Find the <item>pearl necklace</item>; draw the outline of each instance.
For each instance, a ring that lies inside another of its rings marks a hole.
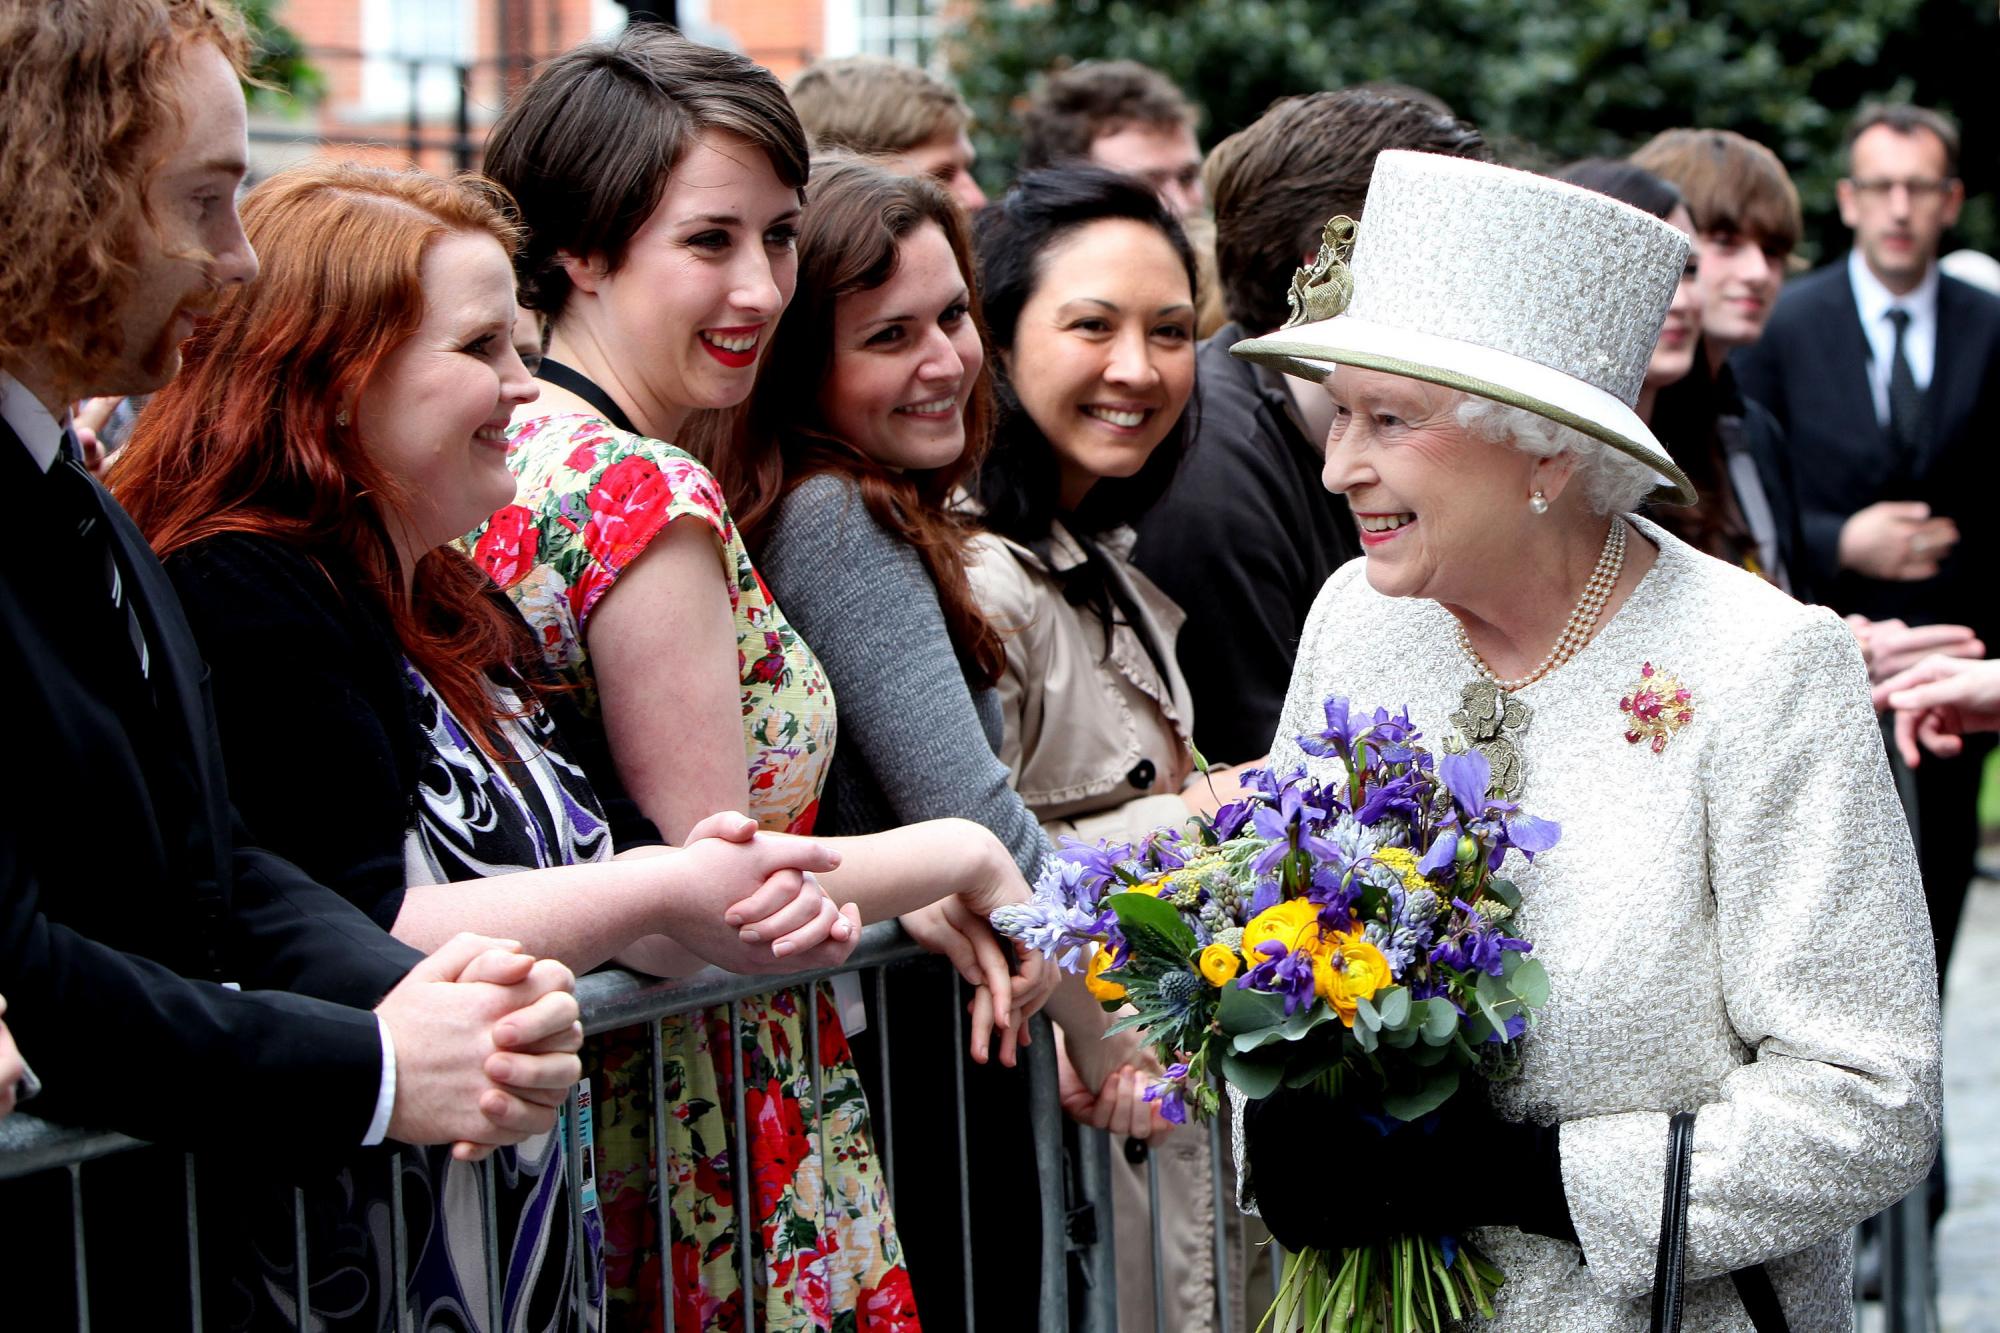
[[[1508,680],[1498,678],[1475,650],[1462,623],[1454,621],[1457,642],[1480,678],[1504,691],[1512,692],[1532,684],[1567,662],[1589,641],[1622,572],[1625,550],[1626,522],[1615,517],[1593,572],[1561,635],[1541,663],[1525,676]]]

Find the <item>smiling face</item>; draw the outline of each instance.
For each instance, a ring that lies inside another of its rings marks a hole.
[[[1767,323],[1783,282],[1787,250],[1773,248],[1757,237],[1733,230],[1711,230],[1698,233],[1697,244],[1702,293],[1702,329],[1712,356],[1723,356],[1730,350],[1756,342]]]
[[[1836,186],[1842,221],[1855,232],[1855,244],[1875,276],[1894,293],[1907,293],[1920,283],[1937,257],[1943,232],[1957,221],[1964,195],[1963,184],[1948,175],[1946,146],[1931,132],[1920,129],[1906,133],[1885,124],[1876,124],[1857,137],[1850,151],[1850,175]]]
[[[750,393],[762,348],[796,287],[799,196],[779,179],[763,149],[727,131],[706,130],[675,165],[658,205],[630,239],[624,262],[614,272],[604,273],[601,261],[567,263],[576,290],[561,319],[566,326],[575,318],[612,364],[617,382],[638,405],[646,429],[671,434],[690,410],[734,406]]]
[[[1206,199],[1201,174],[1202,155],[1192,128],[1184,122],[1131,122],[1092,140],[1089,150],[1090,162],[1144,180],[1178,218],[1200,211]]]
[[[969,312],[969,287],[942,229],[927,221],[901,241],[895,274],[880,287],[840,297],[835,310],[833,359],[819,405],[827,430],[883,466],[896,470],[940,468],[954,462],[965,450],[965,409],[985,355]]]
[[[247,168],[246,107],[234,72],[221,52],[208,41],[194,41],[184,49],[174,87],[180,122],[163,124],[153,148],[161,154],[145,188],[152,223],[136,218],[135,272],[129,294],[115,313],[122,337],[118,363],[99,372],[91,391],[124,395],[149,392],[164,385],[180,368],[180,345],[192,331],[194,319],[212,309],[222,287],[250,281],[259,270],[256,256],[242,229],[234,196]]]
[[[452,232],[435,240],[424,255],[420,272],[426,305],[420,328],[386,358],[356,399],[353,423],[368,458],[400,485],[411,506],[401,526],[390,524],[407,573],[422,554],[459,536],[514,497],[515,482],[505,463],[508,447],[504,432],[513,409],[535,398],[537,390],[513,344],[516,311],[511,261],[497,241],[483,233]]]
[[[1064,510],[1074,510],[1097,479],[1136,475],[1185,409],[1194,381],[1193,305],[1187,273],[1173,246],[1153,227],[1123,218],[1091,222],[1061,236],[1042,254],[1035,287],[1021,309],[1007,365],[1018,398],[1056,454],[1061,479],[1059,501]]]
[[[1452,605],[1489,605],[1496,587],[1517,576],[1519,552],[1535,538],[1531,525],[1539,521],[1526,502],[1538,487],[1557,493],[1568,469],[1558,461],[1536,459],[1508,445],[1479,438],[1457,423],[1457,392],[1417,380],[1342,365],[1323,384],[1333,408],[1323,476],[1326,489],[1345,496],[1359,528],[1370,586],[1386,596],[1421,596]]]
[[[1647,387],[1657,389],[1677,382],[1690,373],[1701,328],[1701,288],[1699,247],[1692,248],[1648,365],[1644,381]],[[1694,241],[1696,232],[1685,207],[1677,206],[1666,220]]]

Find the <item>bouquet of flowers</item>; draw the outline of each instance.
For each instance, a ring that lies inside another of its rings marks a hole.
[[[1139,1029],[1166,1069],[1146,1095],[1174,1123],[1215,1114],[1222,1080],[1251,1100],[1305,1087],[1402,1122],[1425,1118],[1470,1080],[1500,1080],[1517,1072],[1519,1044],[1548,994],[1548,980],[1529,943],[1507,931],[1520,896],[1497,872],[1511,849],[1530,859],[1555,845],[1560,829],[1490,792],[1491,764],[1479,751],[1435,753],[1422,745],[1407,713],[1364,712],[1339,696],[1325,701],[1325,729],[1299,738],[1306,754],[1340,761],[1340,773],[1322,785],[1300,771],[1247,775],[1248,796],[1184,830],[1162,829],[1131,845],[1065,843],[1025,904],[995,912],[992,925],[1078,972],[1106,1009],[1126,1014],[1111,1030]],[[1302,1323],[1308,1333],[1429,1333],[1473,1310],[1487,1316],[1503,1274],[1470,1246],[1444,1237],[1401,1236],[1355,1250],[1289,1254],[1272,1316],[1282,1331]],[[1461,1165],[1438,1161],[1436,1179],[1452,1179]]]

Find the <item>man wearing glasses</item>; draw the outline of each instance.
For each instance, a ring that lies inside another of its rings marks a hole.
[[[1792,451],[1806,550],[1817,567],[1815,585],[1840,612],[1910,624],[1970,624],[1989,652],[2000,646],[2000,600],[1992,591],[2000,565],[2000,528],[1983,511],[2000,478],[2000,299],[1939,272],[1941,236],[1957,219],[1965,193],[1956,173],[1960,139],[1955,124],[1937,112],[1905,105],[1864,106],[1846,136],[1850,173],[1837,185],[1841,218],[1855,233],[1846,261],[1825,266],[1787,286],[1763,337],[1731,359],[1744,393],[1768,406],[1786,428]],[[1977,789],[1988,744],[1947,760],[1927,757],[1916,771],[1919,849],[1942,977],[1974,861]]]

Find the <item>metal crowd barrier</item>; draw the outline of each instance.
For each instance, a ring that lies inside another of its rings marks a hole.
[[[1052,1032],[1040,1016],[1027,1051],[1042,1232],[1037,1326],[1042,1330],[1117,1333],[1116,1270],[1112,1241],[1111,1146],[1104,1132],[1078,1128],[1075,1161],[1066,1159]],[[728,1005],[733,1068],[743,1069],[736,1003],[749,996],[818,983],[841,972],[859,972],[873,985],[878,1011],[873,1025],[886,1095],[870,1105],[872,1129],[892,1200],[898,1176],[893,1099],[887,1096],[892,1010],[885,1001],[886,968],[930,957],[893,922],[867,927],[846,965],[780,977],[743,977],[712,970],[674,982],[608,970],[579,979],[578,994],[588,1035],[644,1024],[649,1028],[655,1160],[666,1159],[663,1057],[657,1019]],[[56,1170],[68,1173],[77,1328],[91,1329],[88,1276],[92,1263],[116,1263],[116,1256],[92,1255],[85,1244],[85,1165],[95,1159],[129,1151],[167,1152],[116,1133],[58,1126],[21,1111],[0,1121],[0,1181]],[[951,1060],[956,1088],[966,1333],[975,1331],[966,1109],[962,1028]],[[403,1214],[401,1153],[390,1156],[390,1246],[393,1252],[397,1329],[414,1329],[405,1301],[410,1255]],[[189,1289],[194,1333],[202,1332],[201,1234],[195,1154],[184,1152]],[[494,1164],[489,1159],[479,1177],[484,1206],[485,1284],[490,1310],[499,1311],[503,1274],[496,1221]],[[308,1254],[306,1192],[293,1189],[294,1308],[308,1309],[312,1255]],[[572,1171],[569,1192],[570,1249],[577,1267],[576,1300],[585,1301],[582,1178]],[[812,1053],[812,1136],[823,1155],[817,1004],[808,1004],[806,1046]],[[1155,1329],[1164,1332],[1167,1313],[1160,1207],[1155,1197],[1152,1210]],[[746,1294],[757,1290],[756,1227],[745,1222],[737,1227],[738,1278]],[[1224,1196],[1221,1127],[1209,1126],[1217,1222],[1234,1218],[1234,1204]],[[748,1141],[744,1080],[732,1078],[731,1112],[736,1143]],[[672,1265],[664,1254],[658,1267],[666,1329],[673,1333]],[[738,1219],[750,1219],[751,1170],[732,1172]],[[668,1185],[663,1178],[653,1194],[661,1246],[670,1234]],[[571,1164],[581,1160],[576,1096],[572,1091],[565,1127]],[[1216,1282],[1216,1328],[1232,1333],[1228,1280]],[[16,1311],[40,1306],[25,1289],[36,1275],[15,1275],[9,1301]],[[1230,1273],[1222,1224],[1215,1235],[1216,1272]],[[757,1333],[759,1307],[745,1297],[743,1333]],[[926,1323],[939,1330],[952,1328],[950,1313],[925,1311]],[[954,1011],[963,1011],[962,983],[952,974]],[[1083,1287],[1073,1304],[1069,1286],[1073,1262]],[[1158,1182],[1157,1164],[1149,1162],[1149,1180]],[[55,1284],[62,1275],[38,1275]]]

